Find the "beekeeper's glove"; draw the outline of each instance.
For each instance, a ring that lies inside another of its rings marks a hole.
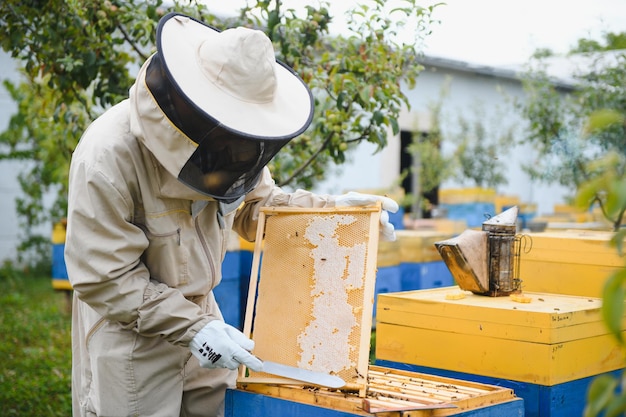
[[[198,359],[201,366],[205,368],[227,368],[232,370],[237,369],[240,364],[242,364],[254,371],[260,371],[262,368],[262,362],[248,352],[254,348],[254,342],[237,329],[219,320],[215,320],[210,322],[195,335],[190,344],[190,349],[193,355]]]
[[[388,197],[368,194],[363,194],[356,192],[348,192],[348,193],[335,197],[335,206],[339,207],[346,206],[364,206],[373,204],[379,201],[382,203],[382,211],[380,220],[381,226],[380,232],[384,240],[391,241],[396,241],[395,228],[389,221],[389,216],[388,212],[394,213],[398,211],[399,207],[396,201]]]

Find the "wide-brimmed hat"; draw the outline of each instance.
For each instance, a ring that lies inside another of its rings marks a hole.
[[[220,31],[194,18],[177,13],[170,13],[160,20],[157,30],[157,49],[169,77],[182,95],[198,109],[228,129],[238,132],[246,136],[267,139],[286,139],[295,137],[304,131],[312,120],[313,102],[310,90],[298,75],[291,68],[276,60],[271,40],[262,31],[241,27]]]

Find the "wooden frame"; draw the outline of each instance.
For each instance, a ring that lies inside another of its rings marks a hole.
[[[346,388],[360,391],[364,397],[367,380],[372,320],[381,205],[363,207],[319,208],[270,207],[260,209],[243,333],[255,341],[254,353],[262,359],[341,376],[347,383]],[[241,368],[238,384],[292,384],[296,382]]]

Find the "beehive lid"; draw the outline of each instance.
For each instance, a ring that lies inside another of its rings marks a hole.
[[[527,340],[539,343],[557,343],[600,335],[608,334],[600,312],[602,302],[601,298],[572,296],[544,293],[526,292],[505,297],[485,297],[463,290],[457,286],[448,287],[391,294],[380,294],[378,301],[377,321],[386,323],[390,323],[412,327],[429,328],[441,331],[447,331],[518,340]]]
[[[339,376],[352,386],[365,387],[368,367],[380,215],[380,205],[366,207],[314,209],[292,208],[263,208],[260,214],[256,242],[263,240],[262,257],[260,245],[255,246],[244,330],[255,342],[254,354],[262,359],[305,369],[323,372]],[[261,382],[266,383],[286,382],[266,374],[253,372],[246,375],[242,371],[239,383]]]
[[[521,259],[522,269],[525,260],[553,262],[570,264],[601,265],[613,267],[624,267],[625,256],[620,256],[615,248],[610,247],[611,240],[616,234],[612,232],[600,231],[579,231],[571,230],[569,231],[557,231],[534,233],[529,234],[532,244],[530,249]]]

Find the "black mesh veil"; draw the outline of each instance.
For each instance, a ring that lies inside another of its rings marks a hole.
[[[242,196],[255,186],[263,168],[291,138],[267,138],[247,135],[228,128],[198,108],[185,96],[170,79],[158,53],[152,57],[146,72],[146,84],[160,107],[169,120],[198,146],[196,150],[178,174],[179,180],[197,191],[214,198],[228,202],[233,201]]]

